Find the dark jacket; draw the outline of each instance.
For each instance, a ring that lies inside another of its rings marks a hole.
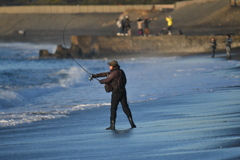
[[[99,77],[108,77],[106,78],[98,81],[102,84],[110,84],[112,86],[113,90],[113,92],[118,91],[123,91],[125,90],[125,86],[127,82],[125,74],[123,70],[122,71],[118,65],[117,67],[113,68],[114,69],[108,72],[99,73],[94,76]]]
[[[212,48],[215,49],[216,49],[217,44],[215,38],[214,40],[210,42]]]
[[[227,38],[224,42],[225,42],[226,47],[231,47],[232,39],[231,38]]]
[[[144,24],[144,28],[149,28],[149,24],[151,21],[152,20],[146,19],[145,18]]]

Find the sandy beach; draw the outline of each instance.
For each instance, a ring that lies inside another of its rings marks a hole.
[[[240,143],[239,137],[240,133],[239,126],[239,104],[238,95],[240,94],[238,86],[234,88],[224,88],[217,91],[206,94],[199,94],[178,96],[173,98],[167,98],[141,103],[130,104],[137,127],[136,129],[131,129],[124,114],[119,111],[116,131],[106,131],[104,129],[109,122],[107,114],[110,111],[108,106],[76,112],[70,115],[66,118],[48,121],[44,121],[13,127],[1,128],[0,133],[1,144],[0,147],[1,151],[0,156],[4,160],[51,159],[96,159],[100,160],[113,159],[119,160],[126,159],[136,160],[143,159],[167,159],[172,160],[176,159],[213,160],[225,160],[240,159],[240,155],[239,151]],[[195,100],[188,101],[190,98]]]
[[[225,51],[218,51],[215,58],[210,58],[210,54],[205,54],[182,57],[178,56],[170,57],[131,57],[118,59],[126,71],[128,78],[128,100],[137,128],[131,129],[126,117],[119,105],[115,131],[104,130],[109,124],[110,94],[105,93],[104,88],[95,81],[89,83],[88,76],[72,60],[41,60],[36,57],[39,47],[50,45],[50,47],[63,43],[63,30],[71,19],[78,17],[67,26],[65,36],[67,42],[71,35],[115,35],[117,31],[115,20],[122,13],[106,14],[91,14],[67,15],[54,15],[0,14],[0,46],[1,56],[0,74],[1,78],[0,89],[0,160],[118,160],[221,160],[235,160],[240,159],[240,114],[239,65],[240,55],[239,48],[232,48],[232,60],[226,60]],[[240,18],[239,8],[233,8],[224,4],[227,2],[219,1],[206,4],[196,4],[176,11],[164,13],[155,12],[147,13],[151,17],[157,17],[157,20],[152,22],[150,27],[152,34],[158,34],[160,29],[166,26],[165,17],[170,14],[175,18],[174,35],[181,29],[187,35],[239,34]],[[92,72],[99,72],[106,69],[107,59],[93,59],[91,60],[77,60],[85,67]],[[144,18],[145,14],[128,11],[128,15],[133,19],[132,26],[133,33],[137,33],[135,19],[140,16]],[[19,35],[17,30],[26,29],[26,36]],[[7,53],[13,57],[8,58]]]

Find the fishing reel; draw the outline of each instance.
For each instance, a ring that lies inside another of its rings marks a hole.
[[[91,81],[93,80],[93,78],[92,73],[88,79]]]

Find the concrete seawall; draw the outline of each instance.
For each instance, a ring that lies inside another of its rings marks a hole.
[[[46,6],[42,5],[36,5],[34,6],[0,6],[0,13],[5,14],[66,14],[87,13],[117,13],[124,12],[128,10],[134,10],[132,9],[143,10],[151,10],[153,6],[153,5],[74,5],[50,5]],[[157,10],[171,9],[171,10],[175,9],[176,10],[183,7],[194,4],[198,4],[211,2],[218,1],[216,0],[186,0],[188,1],[183,1],[177,2],[173,4],[158,4],[154,5],[155,8]],[[235,4],[235,0],[225,0],[226,4],[233,5]],[[240,5],[240,1],[236,1],[236,5]]]
[[[121,56],[129,56],[137,54],[148,55],[170,56],[179,55],[179,56],[183,55],[187,55],[211,52],[210,41],[213,36],[196,36],[174,35],[165,35],[161,36],[142,37],[138,36],[122,36],[124,37],[118,36],[71,36],[71,43],[80,47],[82,51],[83,58],[89,58]],[[223,42],[226,38],[226,36],[214,36],[217,41],[217,51],[225,50],[225,43]],[[232,36],[233,41],[232,48],[240,47],[240,36]]]
[[[72,6],[64,5],[57,6],[59,5],[55,6],[6,6],[0,7],[0,13],[5,14],[67,14],[86,13],[119,13],[124,12],[127,10],[131,10],[135,9],[142,10],[151,10],[153,6],[154,5],[81,5]],[[173,4],[165,4],[162,5],[158,4],[160,5],[155,5],[156,10],[170,9],[174,9],[175,5]]]

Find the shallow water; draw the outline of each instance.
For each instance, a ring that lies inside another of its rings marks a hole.
[[[49,50],[54,50],[54,46],[35,45],[24,43],[1,43],[0,48],[0,146],[1,151],[0,156],[4,159],[136,159],[235,159],[240,157],[239,151],[240,141],[239,120],[240,108],[239,91],[240,82],[239,69],[240,65],[238,61],[230,61],[220,58],[211,58],[207,55],[203,55],[184,57],[159,57],[118,59],[120,66],[126,73],[128,80],[127,87],[129,104],[132,110],[134,119],[137,125],[137,129],[130,129],[126,117],[119,107],[116,127],[118,131],[104,131],[109,123],[110,94],[105,92],[103,86],[96,80],[89,82],[88,74],[84,71],[71,59],[65,60],[44,60],[38,59],[38,50],[45,47]],[[93,60],[81,60],[76,60],[91,73],[108,71],[107,59]]]

